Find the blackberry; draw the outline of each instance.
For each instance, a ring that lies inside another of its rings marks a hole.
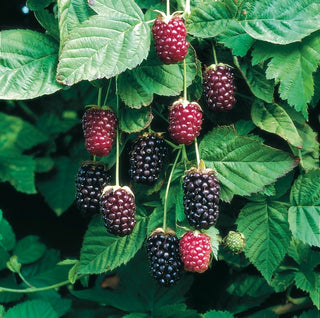
[[[79,169],[76,179],[76,204],[79,210],[84,214],[98,213],[100,208],[99,204],[99,200],[103,189],[110,181],[110,176],[103,162],[93,162],[89,161],[82,164]]]
[[[214,111],[227,111],[232,109],[236,101],[234,96],[236,88],[234,84],[234,75],[230,67],[226,65],[222,64],[217,65],[213,64],[206,69],[204,73],[203,87],[209,108]]]
[[[207,229],[215,224],[219,215],[219,209],[218,204],[220,196],[220,188],[218,179],[214,176],[214,171],[210,169],[198,168],[191,168],[187,173],[183,181],[183,187],[184,195],[183,199],[184,209],[189,224],[197,229]]]
[[[158,179],[164,163],[165,157],[167,153],[167,149],[166,144],[160,134],[154,133],[145,134],[137,139],[134,144],[130,153],[130,157],[129,162],[130,165],[129,172],[130,177],[136,182],[150,185],[154,184]]]
[[[103,191],[100,201],[100,209],[104,223],[106,228],[109,233],[120,236],[124,236],[130,234],[133,230],[136,223],[135,214],[136,208],[134,196],[130,188],[126,186],[122,187],[116,186],[107,186]]]
[[[195,102],[190,103],[186,100],[181,99],[173,103],[174,104],[170,107],[169,120],[169,126],[168,130],[172,139],[179,144],[183,144],[190,145],[196,137],[198,137],[200,133],[202,122],[202,110],[199,104]]]
[[[186,29],[183,20],[177,16],[171,17],[158,17],[155,21],[152,28],[152,32],[156,51],[159,58],[163,63],[168,64],[174,64],[180,61],[183,61],[188,51],[189,44],[186,40]]]
[[[102,109],[98,107],[94,106],[87,109],[83,116],[82,121],[82,126],[84,134],[85,140],[85,145],[88,151],[91,155],[95,155],[99,157],[107,156],[111,152],[112,148],[116,134],[116,130],[118,122],[117,118],[114,112],[108,109]]]
[[[171,231],[166,233],[161,229],[156,229],[147,240],[147,252],[150,264],[151,272],[155,280],[156,280],[163,286],[168,287],[172,285],[181,278],[183,267],[179,252],[179,241],[176,235]]]

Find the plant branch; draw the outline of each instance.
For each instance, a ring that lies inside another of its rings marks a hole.
[[[171,182],[172,176],[181,153],[182,149],[181,146],[180,148],[177,155],[172,167],[168,180],[168,181],[165,194],[164,205],[163,225],[163,229],[165,233],[166,232],[166,228],[167,214],[167,202],[169,190]]]
[[[107,100],[109,95],[110,87],[111,89],[112,77],[109,81],[108,87],[107,90],[104,101],[103,105],[106,105]]]
[[[97,103],[98,107],[99,107],[103,106],[101,105],[102,97],[102,88],[99,88],[98,91],[98,98]]]
[[[270,310],[278,315],[280,315],[296,311],[306,308],[312,307],[312,302],[309,297],[303,297],[294,300],[295,303],[291,302],[290,299],[291,298],[288,298],[289,302],[282,304],[270,307],[269,306],[269,310]]]
[[[187,98],[187,77],[186,74],[187,76],[186,72],[187,74],[186,69],[186,61],[184,58],[183,62],[183,66],[184,80],[184,99],[186,102]]]
[[[195,150],[196,154],[197,164],[199,167],[200,161],[199,149],[197,141],[197,136],[194,140]]]
[[[118,186],[120,185],[119,170],[119,158],[120,154],[119,147],[119,123],[117,124],[116,133],[116,186]],[[116,76],[116,113],[117,119],[119,116],[119,104],[118,85],[118,76]]]
[[[215,63],[217,66],[218,62],[217,56],[214,43],[212,40],[212,49],[214,61],[214,65]]]
[[[21,279],[25,284],[31,288],[35,288],[35,286],[34,286],[28,282],[24,276],[23,276],[21,272],[18,272],[18,274]],[[1,291],[1,287],[0,289]]]

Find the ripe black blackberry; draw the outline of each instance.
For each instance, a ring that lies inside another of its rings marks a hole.
[[[150,262],[150,266],[151,272],[155,280],[156,280],[163,286],[168,287],[172,285],[181,278],[183,268],[183,264],[180,257],[179,248],[179,241],[177,237],[173,232],[169,231],[166,233],[161,229],[156,229],[150,236],[147,240],[147,252],[148,258]]]
[[[201,167],[199,168],[191,168],[184,177],[183,186],[184,195],[183,199],[184,209],[189,224],[197,229],[207,229],[215,224],[219,215],[219,209],[218,204],[220,197],[220,188],[218,179],[215,176],[213,170]]]
[[[89,161],[82,164],[79,169],[76,179],[76,204],[80,211],[84,214],[98,213],[100,208],[99,201],[103,188],[109,184],[111,178],[103,162],[93,162]]]
[[[205,69],[203,76],[203,87],[209,108],[214,111],[227,111],[232,109],[236,101],[234,96],[236,88],[234,84],[234,75],[230,67],[224,64],[220,64],[216,65],[214,64]]]
[[[135,141],[135,142],[130,153],[129,165],[130,163],[129,173],[130,177],[136,182],[150,185],[154,184],[158,179],[163,166],[167,151],[166,143],[165,142],[159,133],[145,133]]]
[[[130,188],[126,186],[122,187],[118,186],[107,186],[103,191],[100,201],[100,209],[105,226],[108,232],[115,235],[122,236],[129,235],[133,230],[136,223],[135,214],[136,208],[134,196]]]

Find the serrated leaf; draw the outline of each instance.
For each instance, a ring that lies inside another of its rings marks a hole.
[[[86,274],[101,273],[112,270],[129,261],[141,247],[146,235],[146,231],[147,219],[142,219],[138,220],[133,231],[130,235],[124,237],[120,237],[107,233],[102,221],[100,217],[95,217],[90,224],[88,229],[84,237],[84,240],[80,255],[80,260],[78,274]]]
[[[256,100],[253,104],[251,110],[251,115],[252,119],[256,126],[264,130],[278,135],[287,141],[294,146],[299,148],[303,148],[303,141],[298,132],[298,131],[289,115],[286,112],[284,108],[277,104],[266,104],[262,102]]]
[[[33,194],[37,192],[35,186],[35,173],[34,175],[35,167],[35,162],[31,156],[21,155],[19,153],[13,152],[2,151],[0,154],[0,179],[2,182],[7,181],[18,191],[23,192],[29,194]]]
[[[227,288],[227,292],[234,295],[241,297],[247,296],[252,297],[259,297],[271,294],[273,293],[273,289],[269,286],[264,278],[256,276],[252,276],[244,275],[239,277]]]
[[[3,247],[2,245],[1,247],[1,237],[0,240],[0,271],[6,268],[7,267],[6,264],[10,257],[10,255]],[[1,223],[0,225],[0,231],[1,229]]]
[[[271,80],[266,80],[265,73],[261,66],[251,66],[247,63],[242,61],[240,63],[236,58],[235,60],[236,65],[242,74],[252,93],[258,98],[270,103],[273,101],[274,87],[274,82]]]
[[[307,206],[320,205],[320,169],[317,169],[303,175],[300,175],[292,187],[290,195],[290,201],[291,205],[298,206]]]
[[[50,304],[50,303],[44,300],[34,300],[30,301],[27,301],[17,305],[12,308],[9,309],[6,314],[6,318],[58,318],[58,316]]]
[[[4,219],[2,215],[2,211],[0,209],[0,245],[3,249],[7,251],[11,251],[14,247],[16,243],[16,238],[11,226],[6,219]]]
[[[0,112],[0,128],[1,132],[0,139],[0,148],[2,152],[15,150],[21,152],[34,146],[44,142],[48,141],[48,136],[40,131],[34,126],[28,122],[23,120],[19,117],[11,116]]]
[[[249,1],[244,4],[238,21],[248,34],[252,37],[259,40],[280,44],[287,44],[299,41],[305,37],[316,31],[320,28],[320,4],[318,1],[310,0],[303,0],[299,1],[291,0],[284,0],[280,1],[276,0],[270,0],[266,1]]]
[[[230,201],[235,194],[244,195],[248,195],[262,190],[264,186],[273,182],[278,178],[282,176],[295,167],[297,163],[290,155],[286,153],[262,144],[261,142],[251,138],[239,136],[237,136],[232,126],[216,127],[212,132],[208,133],[202,140],[199,147],[200,156],[204,161],[207,167],[215,170],[221,185],[221,199],[225,201]]]
[[[58,57],[58,43],[51,37],[34,31],[14,29],[0,32],[0,49],[1,53],[0,62],[0,87],[1,85],[0,99],[16,99],[20,100],[30,99],[47,94],[51,94],[63,88],[56,80],[56,69]]]
[[[153,99],[153,95],[156,94],[163,96],[172,96],[179,95],[183,88],[184,82],[183,69],[183,63],[181,62],[176,64],[166,65],[162,63],[156,55],[154,47],[152,47],[147,60],[141,63],[141,65],[130,71],[127,71],[119,76],[119,93],[121,98],[128,106],[138,108],[149,105]],[[195,54],[193,49],[189,47],[189,51],[186,57],[187,79],[187,87],[191,84],[195,77],[198,70],[195,61]]]
[[[219,231],[215,226],[211,227],[207,230],[206,230],[202,232],[210,237],[210,242],[212,250],[213,255],[216,260],[218,260],[218,255],[219,247],[221,239]]]
[[[127,107],[121,110],[119,124],[121,130],[128,133],[139,132],[143,130],[150,125],[151,122],[153,118],[150,107],[146,107],[139,109],[134,109]]]
[[[241,57],[245,56],[256,40],[252,38],[249,34],[247,34],[240,24],[234,20],[230,20],[227,28],[223,32],[219,34],[216,38],[218,42],[223,44],[228,48],[232,49],[233,55],[239,56]]]
[[[59,216],[69,208],[73,202],[75,197],[75,186],[74,182],[79,166],[79,161],[72,158],[64,157],[60,157],[55,160],[55,171],[47,178],[37,183],[40,192],[44,197],[46,201],[53,210]]]
[[[106,8],[103,15],[98,15],[92,16],[86,21],[74,28],[71,32],[62,49],[58,66],[57,75],[58,81],[68,85],[72,85],[82,80],[93,80],[104,77],[110,78],[125,71],[127,69],[131,69],[143,61],[147,57],[150,45],[150,31],[149,27],[143,20],[143,15],[139,7],[135,5],[133,0],[124,2],[117,0],[106,0],[102,6]],[[114,5],[114,10],[106,10],[112,5]],[[74,50],[77,50],[77,58],[74,57]],[[99,37],[99,41],[93,39]],[[98,0],[94,2],[98,5]]]
[[[204,318],[232,318],[234,317],[230,312],[224,311],[220,311],[212,310],[208,312],[207,311],[204,315]]]
[[[276,293],[285,292],[294,281],[294,278],[295,274],[293,271],[287,272],[289,271],[278,271],[280,272],[275,272],[274,276],[270,283],[270,286],[275,289],[274,290]]]
[[[244,249],[245,254],[262,274],[269,283],[273,273],[285,255],[289,246],[291,236],[287,219],[287,206],[281,202],[273,201],[260,202],[248,203],[240,212],[237,222],[239,231],[243,233],[246,238],[246,245]]]
[[[228,25],[236,13],[236,10],[229,10],[225,2],[217,1],[213,1],[209,2],[205,2],[201,3],[198,7],[193,10],[189,16],[186,21],[186,27],[189,33],[195,36],[203,38],[210,38],[216,36],[227,29]],[[233,9],[237,9],[234,6]]]
[[[39,237],[37,236],[29,235],[18,241],[13,251],[13,254],[17,256],[20,263],[25,264],[32,263],[36,261],[42,257],[46,249],[45,245],[39,241]]]
[[[312,73],[317,69],[320,59],[320,39],[319,32],[317,32],[306,38],[301,42],[283,46],[268,44],[260,42],[256,45],[252,53],[253,59],[253,64],[269,59],[271,59],[267,66],[266,75],[268,79],[275,79],[275,84],[279,84],[279,92],[282,99],[285,100],[298,111],[302,112],[305,118],[308,118],[307,109],[307,103],[310,102],[311,98],[314,93]]]
[[[46,31],[47,33],[53,37],[58,41],[59,41],[59,29],[58,20],[53,14],[49,13],[49,11],[45,9],[41,9],[34,12],[36,18],[41,25]]]

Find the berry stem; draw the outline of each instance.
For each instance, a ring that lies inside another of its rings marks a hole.
[[[98,98],[97,103],[98,107],[99,107],[103,106],[101,105],[102,97],[102,88],[99,88],[98,93]]]
[[[187,98],[187,76],[186,65],[186,61],[184,58],[183,62],[183,66],[184,82],[184,99],[186,102]]]
[[[217,56],[214,43],[212,40],[212,49],[214,60],[214,64],[218,65],[216,64],[218,64]]]
[[[117,124],[116,133],[116,186],[120,186],[119,177],[119,158],[120,154],[119,147],[119,127]],[[118,76],[116,76],[116,80],[115,84],[116,88],[116,113],[117,119],[119,116],[119,104],[118,85]]]
[[[187,170],[187,162],[189,161],[187,155],[186,148],[185,144],[183,144],[182,149],[182,159],[184,163],[185,167],[185,170]]]
[[[186,14],[189,15],[191,14],[190,4],[190,0],[186,0],[185,11]]]
[[[109,81],[107,90],[104,101],[103,105],[107,105],[106,104],[109,94],[110,90],[112,81],[112,77]]]
[[[179,158],[182,150],[181,146],[180,148],[177,155],[172,167],[172,169],[169,176],[167,185],[165,194],[164,205],[163,223],[163,228],[164,232],[166,232],[166,228],[167,224],[166,225],[167,219],[167,202],[171,181],[173,174],[174,171]]]
[[[197,138],[195,138],[194,141],[196,156],[197,162],[198,168],[200,163],[200,158],[198,145]]]
[[[163,140],[171,147],[175,150],[177,150],[181,148],[182,147],[178,146],[166,139]]]
[[[170,16],[170,0],[166,0],[166,12],[167,16]]]
[[[93,162],[96,162],[96,155],[93,155]]]

